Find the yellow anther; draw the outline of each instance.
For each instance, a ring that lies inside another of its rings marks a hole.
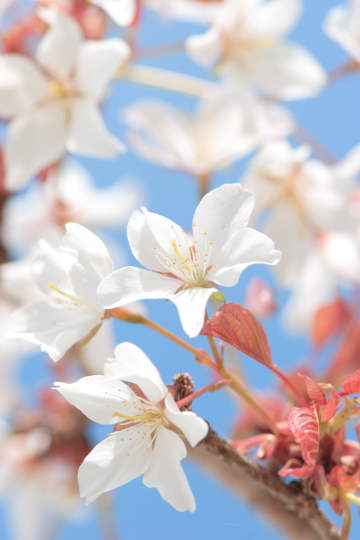
[[[78,298],[74,296],[63,291],[55,285],[51,283],[48,284],[48,285],[51,289],[65,297],[70,300],[76,303],[83,305],[85,305],[85,302]]]
[[[173,241],[172,242],[172,246],[176,254],[183,265],[187,270],[190,274],[191,272],[191,267],[189,264],[187,259],[185,259],[178,246],[175,240]]]
[[[140,422],[150,422],[155,421],[160,419],[161,417],[160,413],[152,411],[148,411],[143,414],[135,415],[127,415],[122,413],[116,412],[115,412],[113,416],[124,419],[124,420],[128,420],[135,423]]]

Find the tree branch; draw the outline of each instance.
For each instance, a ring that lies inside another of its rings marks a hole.
[[[315,499],[306,493],[298,483],[290,485],[283,482],[276,474],[253,463],[242,456],[214,431],[210,429],[208,435],[196,448],[189,451],[191,457],[240,497],[245,499],[268,518],[273,523],[287,534],[292,540],[340,540],[340,533],[327,517],[319,508]]]

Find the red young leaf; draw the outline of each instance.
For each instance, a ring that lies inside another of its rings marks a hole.
[[[337,298],[337,299],[321,307],[315,314],[312,325],[312,338],[316,347],[322,347],[332,336],[341,331],[350,320],[352,315],[352,312],[347,303],[342,298]]]
[[[338,393],[334,390],[333,391],[330,397],[325,406],[322,410],[321,415],[321,421],[323,422],[327,422],[331,419],[332,419],[341,405],[342,402],[340,397]]]
[[[297,478],[302,478],[302,479],[310,477],[314,472],[316,465],[315,463],[308,465],[307,464],[300,466],[299,461],[295,459],[290,459],[279,471],[280,476],[293,476]]]
[[[302,373],[298,374],[303,378],[305,383],[306,389],[309,399],[319,406],[326,405],[327,400],[325,392],[322,389],[312,378]]]
[[[225,305],[216,313],[212,319],[207,321],[202,331],[203,335],[213,336],[221,339],[264,365],[273,366],[271,351],[266,333],[262,325],[254,316],[251,312],[240,305],[231,303]]]
[[[315,405],[312,405],[308,408],[300,408],[294,407],[290,410],[288,420],[289,426],[296,441],[300,446],[303,459],[307,465],[315,465],[319,451],[320,435],[319,423]]]
[[[360,368],[353,373],[344,379],[343,383],[344,393],[342,393],[346,395],[350,394],[359,393],[360,391]]]

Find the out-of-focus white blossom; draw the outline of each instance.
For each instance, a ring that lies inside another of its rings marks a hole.
[[[116,432],[97,445],[85,459],[80,468],[78,476],[81,496],[86,497],[88,503],[97,498],[100,494],[125,484],[139,476],[144,475],[143,481],[146,486],[157,488],[164,499],[179,511],[195,511],[195,500],[180,463],[187,453],[182,436],[194,447],[206,436],[208,429],[207,423],[192,412],[180,412],[172,396],[162,381],[158,371],[141,349],[130,343],[122,343],[116,347],[113,358],[105,363],[104,374],[85,377],[71,384],[57,382],[55,386],[67,400],[78,408],[91,420],[104,424],[117,424]]]
[[[203,196],[194,214],[191,237],[173,221],[144,209],[134,212],[128,224],[128,237],[131,249],[135,257],[150,270],[133,267],[125,267],[115,271],[103,280],[98,290],[104,304],[109,308],[121,306],[133,301],[144,299],[164,298],[172,301],[177,307],[183,328],[190,337],[198,335],[203,325],[207,302],[212,295],[217,292],[217,286],[232,286],[236,285],[243,270],[254,263],[275,264],[280,260],[280,252],[274,249],[273,241],[263,234],[247,226],[254,204],[254,199],[251,193],[238,184],[225,184]]]
[[[131,24],[135,17],[137,8],[136,4],[136,0],[90,0],[92,3],[101,8],[113,19],[116,24],[123,26],[127,26]]]
[[[330,232],[322,236],[320,242],[315,243],[307,255],[304,263],[298,271],[297,278],[292,287],[292,293],[284,312],[284,318],[286,326],[292,332],[305,332],[309,331],[316,311],[325,304],[336,297],[342,284],[360,284],[360,229],[355,234],[346,232]]]
[[[224,90],[202,103],[194,116],[171,107],[161,102],[143,101],[129,107],[125,114],[125,120],[132,130],[129,135],[129,140],[141,155],[166,167],[186,171],[197,176],[214,172],[225,168],[255,149],[258,145],[271,139],[284,137],[291,132],[293,125],[290,115],[281,107],[255,98],[246,91]]]
[[[207,21],[213,20],[221,11],[221,2],[206,2],[199,0],[145,0],[147,5],[159,13],[162,17],[194,22],[204,23]]]
[[[23,55],[17,54],[5,54],[0,59],[0,117],[12,118],[7,134],[4,151],[6,174],[6,188],[13,190],[19,189],[33,176],[49,165],[62,157],[65,151],[109,159],[114,157],[123,149],[123,145],[108,132],[99,109],[99,105],[116,70],[129,57],[129,48],[123,40],[115,39],[100,41],[83,41],[81,30],[75,20],[61,12],[45,8],[40,13],[50,27],[38,46],[36,53],[36,62]]]
[[[355,174],[360,168],[360,155],[359,148],[355,148],[343,161],[331,166],[314,159],[308,160],[309,152],[305,147],[292,148],[287,142],[277,142],[265,146],[254,159],[244,179],[243,185],[254,193],[256,200],[255,219],[264,213],[265,220],[264,231],[272,237],[284,255],[277,269],[284,284],[292,284],[298,277],[298,271],[302,266],[306,252],[312,245],[314,236],[321,231],[346,229],[354,223],[350,210],[356,184]]]
[[[33,262],[33,277],[45,298],[18,309],[11,318],[12,337],[26,340],[37,345],[55,361],[59,360],[71,346],[82,340],[86,340],[101,325],[104,314],[104,307],[97,293],[97,288],[102,279],[113,271],[113,263],[105,246],[100,239],[83,226],[69,222],[61,244],[56,249],[45,241],[41,241]]]
[[[287,34],[298,20],[301,4],[301,0],[226,0],[221,4],[222,10],[213,18],[209,31],[203,35],[193,36],[187,39],[187,50],[195,60],[207,67],[214,67],[218,74],[258,89],[275,98],[288,100],[299,99],[316,95],[325,83],[325,73],[320,65],[309,52],[296,44],[283,40]]]
[[[339,43],[356,61],[360,61],[360,0],[349,0],[346,5],[340,5],[331,9],[325,20],[324,29],[327,35]]]
[[[61,233],[63,225],[67,222],[73,221],[81,224],[93,230],[118,227],[124,225],[133,209],[140,204],[140,189],[136,182],[116,182],[108,187],[100,189],[96,187],[86,169],[71,160],[49,177],[45,184],[34,184],[30,190],[13,197],[8,201],[4,209],[3,226],[3,240],[5,244],[13,253],[28,253],[40,238],[46,238],[50,240],[53,235]]]

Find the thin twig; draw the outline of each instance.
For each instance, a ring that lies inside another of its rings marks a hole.
[[[326,163],[330,165],[334,165],[338,161],[335,155],[319,140],[310,132],[301,125],[297,124],[293,136],[300,142],[309,146],[314,154],[320,159]]]
[[[288,484],[282,481],[276,473],[261,467],[242,456],[214,431],[210,429],[207,437],[194,449],[190,449],[189,453],[192,458],[233,491],[240,497],[246,500],[289,536],[292,540],[340,540],[340,533],[335,526],[319,508],[315,499],[303,490],[300,483]]]
[[[121,68],[118,74],[119,78],[135,83],[177,92],[183,94],[185,94],[204,99],[210,96],[214,91],[217,88],[215,84],[203,79],[198,78],[181,73],[151,66],[141,65],[133,65],[125,69]]]

